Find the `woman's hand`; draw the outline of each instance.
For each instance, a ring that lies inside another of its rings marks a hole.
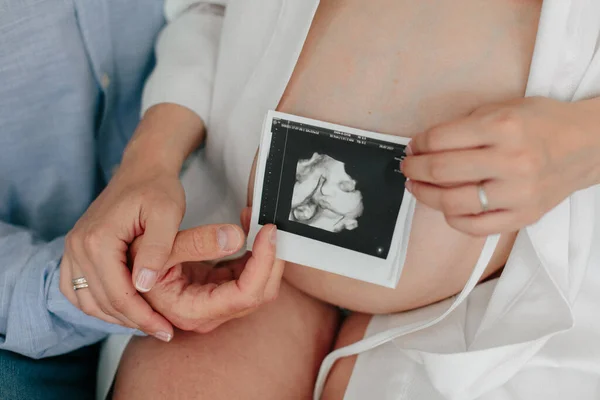
[[[171,249],[185,210],[185,196],[177,175],[166,173],[161,169],[140,171],[128,169],[122,169],[107,188],[94,202],[67,236],[61,266],[61,290],[71,302],[87,314],[111,323],[119,324],[140,330],[158,337],[172,336],[172,326],[167,320],[154,311],[138,293],[150,290],[171,253]],[[135,288],[127,262],[127,250],[134,239],[144,233],[145,240],[140,245],[139,256],[136,260],[137,278]],[[74,291],[70,280],[84,276],[90,287]]]
[[[153,107],[147,112],[134,137],[127,147],[120,167],[106,188],[91,205],[67,236],[60,269],[61,277],[61,291],[72,303],[87,314],[111,323],[119,324],[138,329],[165,340],[173,336],[173,326],[163,317],[154,311],[138,293],[149,291],[163,272],[185,211],[185,195],[179,179],[179,174],[183,161],[189,152],[197,146],[203,135],[203,122],[191,111],[179,106],[166,104]],[[139,246],[132,273],[127,266],[127,254],[130,244],[143,233],[143,238]],[[86,278],[89,287],[75,291],[71,279]],[[225,247],[224,252],[232,253]],[[238,234],[234,232],[234,242]]]
[[[165,276],[159,280],[153,290],[143,295],[153,307],[177,327],[183,330],[204,333],[211,331],[227,321],[247,315],[263,304],[273,301],[278,295],[284,267],[284,262],[275,258],[275,248],[276,228],[272,224],[262,228],[256,238],[252,254],[248,253],[240,259],[229,261],[214,265],[201,261],[217,259],[223,257],[222,252],[214,251],[217,247],[206,240],[214,237],[215,226],[203,226],[180,232],[176,237],[172,253],[167,265],[171,266]],[[246,209],[242,214],[244,229],[248,231],[250,210]],[[236,250],[243,245],[243,234],[238,227],[240,237]],[[138,248],[136,240],[130,249],[134,257]]]
[[[411,141],[401,168],[408,180],[407,188],[421,202],[444,213],[448,223],[456,229],[472,235],[483,235],[516,231],[536,221],[572,193],[597,183],[600,175],[600,137],[598,125],[600,110],[598,99],[575,103],[565,103],[544,98],[525,98],[497,105],[482,107],[467,117],[447,123],[415,136]],[[488,200],[488,212],[483,212],[478,187],[480,183]]]

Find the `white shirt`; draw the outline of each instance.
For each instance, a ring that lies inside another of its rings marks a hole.
[[[431,327],[420,329],[423,324],[442,314],[455,299],[406,313],[373,317],[366,336],[388,332],[390,328],[413,327],[412,331],[359,356],[345,399],[517,399],[600,399],[600,315],[595,311],[600,303],[600,187],[596,186],[574,194],[536,223],[520,232],[501,278],[477,287],[451,314]],[[191,210],[186,220],[187,225],[214,222],[236,222],[239,210],[245,203],[248,178],[265,111],[276,108],[292,73],[319,2],[315,0],[214,1],[226,7],[225,18],[219,16],[203,2],[188,0],[166,0],[166,14],[169,22],[157,44],[158,65],[146,87],[144,108],[163,102],[179,103],[195,111],[205,121],[209,134],[206,149],[200,160],[185,178]],[[545,0],[527,88],[527,96],[537,95],[568,101],[600,96],[600,3],[596,0]]]

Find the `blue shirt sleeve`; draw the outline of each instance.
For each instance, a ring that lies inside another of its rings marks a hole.
[[[99,341],[111,333],[138,334],[141,332],[108,323],[87,315],[72,305],[59,289],[59,266],[64,247],[64,236],[49,242],[40,241],[29,231],[0,221],[0,349],[7,350],[35,358],[47,357],[62,354]]]

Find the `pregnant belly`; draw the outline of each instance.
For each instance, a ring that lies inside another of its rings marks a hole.
[[[278,109],[285,112],[382,133],[410,137],[436,125],[468,114],[479,106],[524,96],[542,1],[476,0],[436,1],[388,0],[367,1],[362,0],[326,1],[321,2],[300,57]],[[419,204],[414,217],[405,267],[398,287],[392,290],[293,264],[286,266],[285,278],[289,283],[322,300],[357,311],[372,313],[396,312],[427,305],[458,293],[468,278],[481,252],[485,239],[471,237],[450,228],[441,213]],[[498,272],[506,262],[516,236],[514,232],[503,236],[484,276]]]

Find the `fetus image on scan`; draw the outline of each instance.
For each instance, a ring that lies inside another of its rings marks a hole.
[[[352,230],[358,228],[358,219],[363,211],[362,193],[356,189],[356,181],[346,173],[344,163],[324,154],[320,154],[315,152],[309,160],[299,160],[296,171],[296,180],[293,192],[290,216],[289,220],[332,232],[340,232],[344,230]]]

